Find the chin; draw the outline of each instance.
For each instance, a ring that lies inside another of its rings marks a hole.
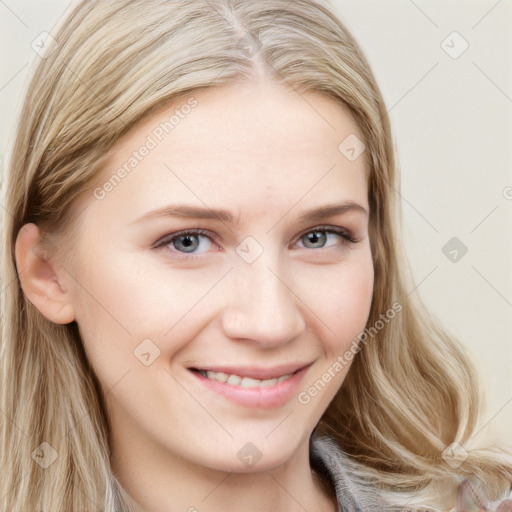
[[[308,454],[309,444],[309,435],[305,435],[305,441],[301,435],[300,439],[296,430],[290,432],[291,424],[279,435],[275,433],[269,433],[268,429],[257,436],[253,431],[250,435],[237,435],[222,452],[210,453],[206,462],[203,458],[203,464],[213,469],[227,472],[242,473],[255,473],[272,470],[284,465],[299,455],[302,449]],[[293,432],[293,437],[289,435]]]

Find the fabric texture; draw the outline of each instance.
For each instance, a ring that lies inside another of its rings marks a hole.
[[[318,437],[312,436],[310,443],[310,460],[312,468],[318,473],[329,479],[335,491],[338,512],[406,512],[413,509],[395,507],[390,505],[375,485],[358,480],[353,476],[355,472],[350,469],[354,467],[354,462],[344,453],[332,439],[325,437]],[[491,503],[485,499],[483,490],[479,485],[468,480],[464,480],[454,492],[453,506],[441,512],[452,512],[481,511],[512,512],[512,485],[508,492],[498,501]],[[414,510],[439,510],[435,508],[421,508],[413,507]]]
[[[326,437],[313,437],[310,442],[310,456],[312,468],[317,472],[329,478],[334,487],[338,506],[338,512],[381,512],[391,509],[386,504],[378,489],[371,485],[358,481],[350,475],[350,469],[354,464],[345,453],[344,454],[334,441]]]

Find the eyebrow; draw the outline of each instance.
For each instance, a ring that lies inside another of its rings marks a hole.
[[[239,216],[235,217],[231,212],[225,209],[216,209],[192,205],[180,204],[175,204],[151,211],[145,214],[131,223],[132,224],[156,218],[175,217],[182,217],[196,219],[216,219],[228,224],[239,225]],[[328,204],[305,211],[298,218],[298,222],[315,222],[327,217],[352,212],[368,215],[368,209],[360,204],[353,201],[345,201],[338,203]]]

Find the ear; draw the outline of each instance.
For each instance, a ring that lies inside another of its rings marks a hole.
[[[20,230],[17,236],[15,246],[15,253],[16,265],[22,289],[29,301],[47,318],[51,321],[58,324],[66,324],[75,320],[75,314],[70,294],[65,289],[56,271],[56,266],[40,249],[38,244],[41,238],[40,230],[36,224],[30,223],[24,225]]]

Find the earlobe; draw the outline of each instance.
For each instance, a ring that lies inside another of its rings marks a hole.
[[[62,286],[54,264],[51,259],[46,257],[44,251],[40,251],[38,244],[41,238],[41,232],[35,223],[24,224],[16,237],[15,252],[16,265],[22,289],[29,301],[46,317],[52,322],[60,324],[66,324],[75,320],[74,309],[69,292]]]

